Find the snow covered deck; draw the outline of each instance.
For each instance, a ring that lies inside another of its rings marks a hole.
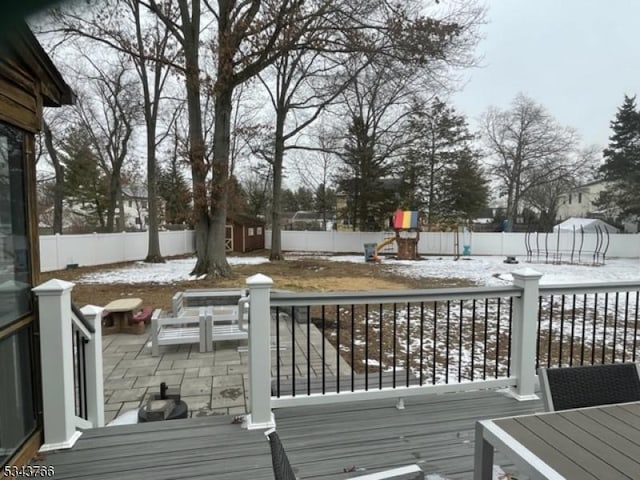
[[[542,411],[541,401],[519,402],[499,392],[479,391],[415,397],[407,400],[405,410],[396,410],[393,399],[275,410],[278,431],[298,478],[330,479],[334,480],[354,477],[358,474],[393,467],[418,463],[432,479],[467,479],[472,477],[474,445],[474,429],[476,420]],[[49,454],[38,463],[54,466],[57,480],[87,478],[102,480],[189,479],[204,478],[226,480],[273,479],[268,443],[261,431],[246,431],[230,416],[214,416],[144,424],[106,427],[86,431],[71,450]],[[498,453],[495,462],[509,472],[509,464]]]

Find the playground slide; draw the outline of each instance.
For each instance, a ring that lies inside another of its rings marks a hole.
[[[378,252],[383,248],[392,243],[393,243],[396,239],[395,235],[394,237],[390,237],[377,244],[375,248],[375,256],[378,256]]]

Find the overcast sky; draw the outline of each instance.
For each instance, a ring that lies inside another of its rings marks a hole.
[[[562,124],[576,128],[582,137],[584,145],[596,144],[605,147],[610,133],[609,124],[623,100],[623,95],[640,93],[640,0],[486,0],[488,8],[487,25],[482,28],[486,38],[479,43],[478,52],[483,58],[484,67],[466,71],[465,76],[468,82],[462,91],[454,96],[454,104],[474,121],[489,105],[506,108],[518,92],[522,92],[542,104]]]

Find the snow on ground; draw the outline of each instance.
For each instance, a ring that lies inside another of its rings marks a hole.
[[[480,285],[489,286],[505,285],[512,282],[511,272],[527,267],[542,273],[541,284],[551,285],[556,284],[596,282],[629,281],[640,281],[640,259],[607,259],[605,266],[571,265],[561,265],[528,263],[522,258],[518,259],[519,264],[505,264],[503,256],[473,256],[466,259],[455,260],[451,257],[426,257],[422,260],[414,261],[387,259],[382,260],[383,265],[390,265],[396,273],[414,278],[455,278],[466,279],[476,282]],[[341,262],[364,263],[363,255],[342,255],[333,257],[327,256],[321,257],[331,260]]]
[[[101,284],[118,283],[136,284],[137,283],[150,283],[169,284],[181,281],[186,281],[195,279],[190,274],[195,265],[196,261],[195,257],[175,260],[169,260],[164,263],[158,264],[148,264],[141,261],[137,262],[130,266],[116,269],[111,269],[82,276],[79,281],[85,283],[97,283]],[[269,262],[268,258],[262,257],[227,257],[227,260],[230,265],[257,265]]]
[[[490,286],[506,285],[512,282],[511,272],[528,267],[542,273],[541,283],[548,285],[570,283],[630,281],[640,281],[640,259],[607,259],[605,266],[569,265],[562,265],[527,263],[521,257],[518,264],[505,264],[503,256],[473,256],[466,259],[462,258],[456,261],[451,257],[430,257],[417,261],[404,261],[385,258],[382,263],[389,266],[398,274],[414,278],[451,278],[468,279],[481,285]],[[139,262],[127,267],[102,271],[84,275],[79,281],[86,283],[161,283],[165,284],[194,279],[189,275],[195,264],[195,257],[186,259],[170,260],[162,264],[149,264]],[[289,254],[288,259],[315,257],[338,262],[357,263],[364,263],[363,255],[329,255]],[[265,257],[232,257],[226,258],[231,265],[259,265],[270,261]]]

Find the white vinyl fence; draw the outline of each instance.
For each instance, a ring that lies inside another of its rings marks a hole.
[[[393,232],[358,232],[282,231],[282,250],[287,251],[342,253],[355,252],[363,252],[364,243],[377,243],[394,234]],[[459,235],[459,253],[462,253],[464,245],[469,242],[472,255],[527,256],[527,251],[525,241],[526,233],[479,232],[470,234],[469,239],[463,234]],[[557,234],[532,233],[530,237],[530,244],[533,250],[559,250],[566,252],[573,250],[577,252],[581,246],[583,259],[596,249],[598,241],[595,233],[584,233],[584,239],[577,233],[574,239],[572,233],[561,233],[559,240]],[[418,247],[419,255],[454,255],[454,232],[421,232]],[[631,258],[640,258],[640,234],[610,234],[606,257]],[[271,247],[271,231],[266,231],[266,249]],[[396,247],[394,243],[381,251],[391,253],[396,252]],[[606,236],[601,241],[607,242]]]
[[[148,232],[123,232],[122,233],[77,235],[56,235],[40,236],[40,263],[42,272],[64,269],[69,265],[90,266],[129,261],[141,260],[146,257],[148,246]],[[162,256],[172,256],[191,253],[195,252],[194,232],[188,230],[160,232],[160,248]]]

